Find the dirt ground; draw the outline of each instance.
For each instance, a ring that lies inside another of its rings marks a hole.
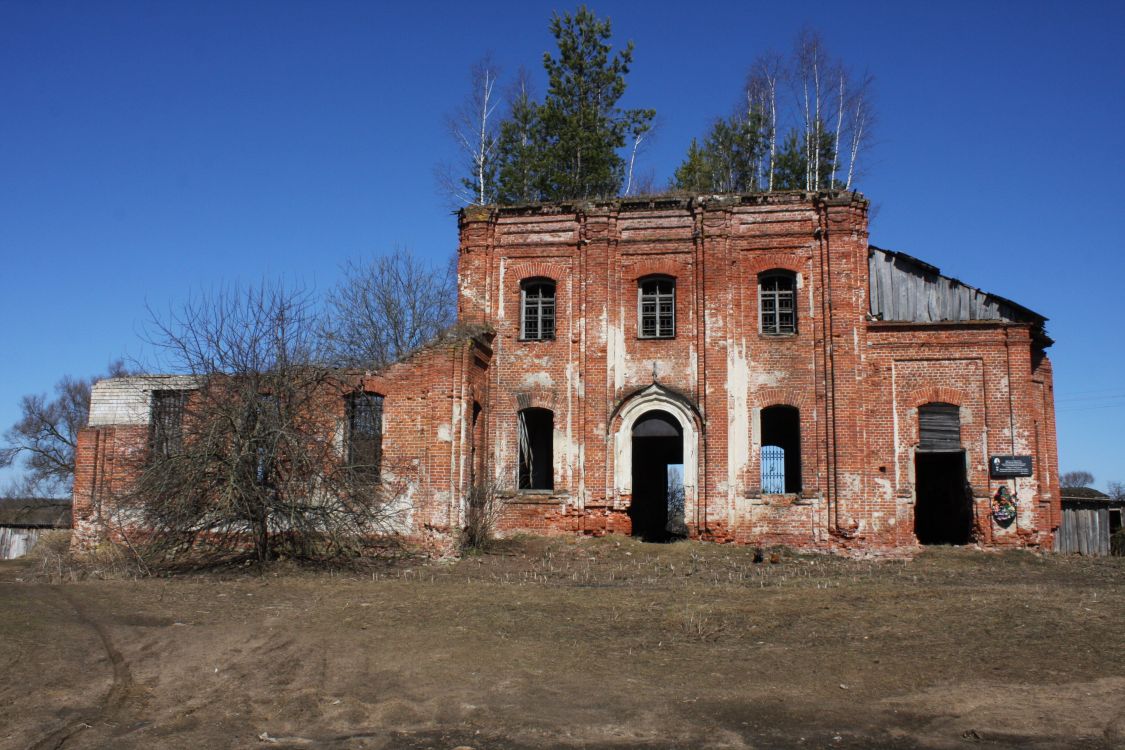
[[[1125,747],[1125,561],[935,548],[909,560],[861,561],[784,553],[755,564],[752,549],[692,543],[649,545],[626,539],[526,539],[507,544],[496,553],[450,562],[407,561],[382,569],[343,573],[272,571],[53,584],[37,581],[34,561],[0,562],[0,748],[496,748],[810,748]]]

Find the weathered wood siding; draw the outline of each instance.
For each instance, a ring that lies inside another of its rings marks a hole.
[[[872,247],[869,251],[870,311],[873,316],[886,321],[921,322],[945,322],[995,320],[1018,322],[1043,322],[1034,314],[996,296],[967,285],[955,279],[941,275],[939,269],[905,255]]]
[[[0,527],[0,559],[14,559],[23,556],[34,546],[40,535],[46,529],[34,528]]]
[[[1110,554],[1109,509],[1103,504],[1070,502],[1064,505],[1062,511],[1062,522],[1055,540],[1055,551],[1059,552],[1098,556]]]

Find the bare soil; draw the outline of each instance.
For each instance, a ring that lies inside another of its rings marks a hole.
[[[525,539],[509,542],[494,553],[450,562],[408,561],[360,572],[269,571],[53,584],[37,582],[34,561],[0,562],[0,748],[497,748],[1057,748],[1125,747],[1125,558],[1086,559],[953,549],[931,549],[910,560],[853,560],[783,553],[755,564],[752,549],[692,543],[649,545],[626,539]]]

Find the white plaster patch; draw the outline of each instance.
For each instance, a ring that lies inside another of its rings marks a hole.
[[[727,489],[729,499],[739,492],[739,480],[749,460],[749,416],[747,403],[749,386],[749,367],[743,346],[735,345],[727,348],[727,389],[729,409],[728,414],[728,466]]]
[[[504,320],[505,316],[505,309],[504,302],[505,298],[506,258],[501,257],[499,267],[499,290],[497,306],[497,320]]]
[[[521,382],[522,388],[531,388],[538,387],[551,388],[555,385],[553,379],[549,373],[544,371],[525,374]]]
[[[613,371],[615,392],[623,389],[626,365],[624,329],[619,326],[610,326],[608,331],[610,345],[607,354],[608,365]]]
[[[451,429],[449,423],[443,423],[437,427],[437,439],[442,442],[451,442]]]

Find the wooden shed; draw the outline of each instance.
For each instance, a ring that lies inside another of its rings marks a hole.
[[[1061,488],[1062,522],[1055,539],[1055,551],[1060,552],[1096,556],[1111,554],[1111,535],[1121,527],[1122,505],[1097,489],[1083,488]]]
[[[43,532],[52,529],[68,529],[72,527],[71,508],[71,501],[66,499],[14,498],[12,499],[0,499],[0,559],[11,559],[21,557],[33,547]]]

